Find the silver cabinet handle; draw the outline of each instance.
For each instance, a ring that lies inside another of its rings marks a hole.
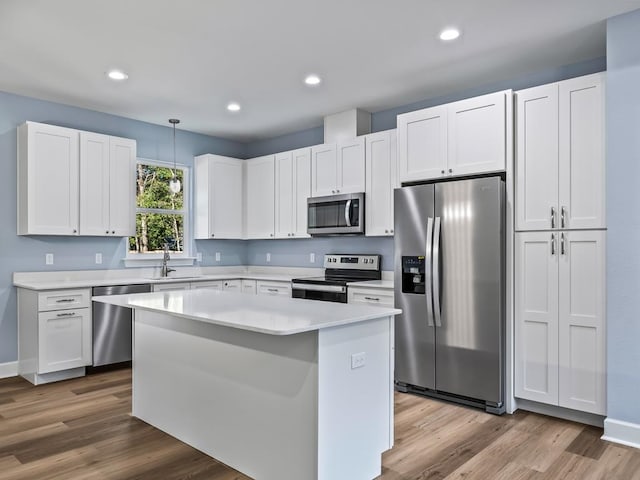
[[[556,251],[555,242],[556,244],[555,234],[552,233],[551,236],[551,255],[555,255]]]
[[[337,192],[334,190],[332,190],[332,193],[334,194]]]
[[[552,229],[555,228],[555,209],[552,205],[551,210],[551,227]]]
[[[71,317],[77,315],[73,312],[66,312],[64,313],[59,313],[55,316],[60,317]]]
[[[67,303],[74,302],[74,299],[70,298],[66,298],[64,299],[60,299],[56,300],[56,303]]]
[[[385,229],[385,233],[389,233],[389,230],[387,229]]]
[[[340,193],[340,189],[338,189],[337,188],[336,193]]]
[[[449,173],[451,173],[453,172],[452,168],[449,168],[448,172],[449,170]]]
[[[212,237],[216,236],[212,233],[211,236]]]
[[[441,174],[445,174],[445,170],[441,170]]]
[[[269,235],[272,237],[275,235],[272,233]]]
[[[348,227],[352,226],[350,217],[352,200],[350,199],[346,201],[345,208],[345,213],[344,211],[345,219],[346,223]]]
[[[433,242],[434,240],[433,253],[433,260],[432,264],[434,281],[433,292],[434,314],[436,327],[442,327],[441,321],[440,296],[439,260],[440,233],[441,229],[441,218],[436,216],[435,222]]]
[[[73,233],[77,233],[77,229],[73,229]]]
[[[390,233],[394,233],[394,230],[392,229],[390,229]]]
[[[561,228],[565,228],[565,219],[566,209],[563,205],[561,208]]]
[[[379,301],[380,299],[376,297],[372,297],[366,296],[364,298],[365,300],[374,301]]]
[[[276,288],[268,288],[267,290],[270,292],[277,293],[278,291],[278,289]]]
[[[561,232],[560,250],[561,255],[565,255],[565,236],[564,231],[562,234]]]
[[[427,221],[426,246],[425,247],[425,286],[427,309],[427,322],[430,327],[434,326],[433,319],[432,281],[432,272],[430,266],[432,256],[433,236],[433,218],[429,217]]]

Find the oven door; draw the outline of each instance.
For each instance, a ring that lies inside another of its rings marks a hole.
[[[307,202],[308,206],[308,233],[315,236],[322,235],[355,234],[364,234],[364,193],[357,193],[322,197],[316,197],[308,198]]]
[[[292,297],[313,300],[327,301],[341,303],[347,303],[347,286],[325,285],[301,283],[292,282]]]

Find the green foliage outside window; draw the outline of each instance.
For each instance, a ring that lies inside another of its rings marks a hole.
[[[136,237],[129,237],[129,252],[134,253],[152,253],[162,251],[166,241],[169,245],[170,250],[174,252],[182,252],[184,248],[184,216],[182,212],[184,208],[184,202],[183,189],[175,195],[169,188],[169,182],[174,174],[172,169],[165,167],[140,163],[137,165],[136,180],[137,207],[136,222]],[[176,176],[184,186],[183,170],[177,168]]]

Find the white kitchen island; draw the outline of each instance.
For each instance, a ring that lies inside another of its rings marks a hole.
[[[381,474],[381,454],[393,446],[393,316],[401,312],[397,309],[241,294],[204,289],[101,297],[93,297],[95,301],[134,308],[133,373],[132,414],[137,417],[257,480],[369,480]]]

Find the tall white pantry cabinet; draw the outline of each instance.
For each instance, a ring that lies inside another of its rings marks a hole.
[[[606,414],[606,395],[605,246],[606,238],[604,161],[604,74],[595,74],[516,92],[516,203],[515,290],[515,397],[601,415]]]

